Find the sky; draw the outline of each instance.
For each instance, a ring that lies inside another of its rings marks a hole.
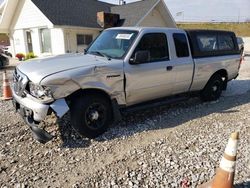
[[[210,22],[241,22],[250,21],[250,0],[165,0],[165,2],[176,22],[181,22],[183,21],[188,22],[203,22],[201,21]],[[118,4],[120,0],[102,0],[100,1],[108,2],[114,4]],[[127,3],[138,1],[139,0],[126,0]],[[0,0],[0,4],[1,2],[4,0]]]
[[[198,22],[202,21],[211,22],[239,22],[250,21],[250,0],[165,0],[165,2],[176,22],[181,22],[183,21],[188,22]],[[117,4],[120,0],[103,0],[101,1]],[[133,2],[136,0],[127,0],[127,3]]]

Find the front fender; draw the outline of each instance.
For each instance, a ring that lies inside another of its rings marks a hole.
[[[56,99],[64,98],[81,89],[83,90],[88,89],[98,89],[103,91],[109,95],[112,99],[116,99],[119,104],[125,104],[124,83],[124,79],[123,70],[118,68],[114,69],[106,66],[94,66],[96,67],[91,67],[80,70],[72,70],[51,75],[45,78],[41,81],[41,85],[47,86],[51,88],[53,96]]]

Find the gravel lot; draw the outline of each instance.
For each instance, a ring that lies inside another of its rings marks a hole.
[[[43,123],[57,136],[54,140],[44,145],[37,142],[32,138],[32,134],[19,116],[13,110],[11,101],[0,101],[0,187],[119,187],[181,187],[181,181],[187,180],[191,188],[211,179],[214,175],[227,143],[230,133],[234,131],[240,131],[240,139],[235,179],[236,187],[250,187],[250,57],[247,57],[241,69],[241,75],[237,80],[231,81],[228,88],[219,101],[208,103],[203,103],[197,98],[193,98],[186,102],[168,106],[150,109],[125,116],[123,121],[111,127],[107,133],[95,140],[90,140],[80,137],[71,129],[67,115],[62,119],[57,121],[55,117],[50,117]],[[2,71],[0,71],[0,92],[2,96]]]

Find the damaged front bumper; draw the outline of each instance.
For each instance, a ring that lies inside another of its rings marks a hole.
[[[48,115],[53,111],[56,115],[56,116],[60,118],[65,114],[68,112],[69,108],[65,100],[66,99],[61,99],[57,100],[50,104],[44,104],[40,103],[32,96],[28,94],[23,98],[15,94],[15,93],[12,89],[13,97],[13,104],[15,108],[21,115],[30,128],[33,133],[35,139],[42,143],[46,143],[47,142],[53,138],[53,136],[44,130],[38,127],[39,122],[43,121],[46,117]]]

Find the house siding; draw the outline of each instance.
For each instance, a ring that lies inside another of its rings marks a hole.
[[[34,54],[39,56],[42,54],[41,51],[40,28],[51,28],[54,26],[32,2],[31,0],[20,0],[17,7],[10,29],[10,33],[12,40],[13,40],[11,44],[13,51],[11,52],[15,55],[17,53],[23,53],[27,54],[28,52],[27,41],[26,31],[30,31],[31,32],[32,44]]]
[[[13,34],[13,38],[11,42],[12,45],[13,43],[15,47],[14,50],[12,46],[13,52],[12,52],[13,54],[20,53],[25,53],[26,51],[25,38],[24,34],[24,30],[15,30]]]
[[[33,50],[34,54],[39,56],[40,54],[41,56],[41,50],[40,39],[40,35],[39,31],[40,32],[38,28],[35,28],[31,30],[32,42]]]
[[[146,27],[167,27],[168,25],[164,20],[160,13],[157,9],[153,9],[143,20],[139,25],[139,26]]]
[[[53,25],[46,17],[31,1],[32,0],[21,0],[18,7],[15,15],[14,20],[12,23],[12,29],[23,29],[27,28],[44,27],[53,27]]]
[[[64,54],[66,52],[65,47],[64,34],[64,30],[61,28],[55,28],[51,29],[51,43],[52,51],[53,55],[57,55]]]
[[[82,52],[89,46],[85,45],[82,45],[78,46],[77,43],[77,34],[85,34],[92,35],[93,37],[93,41],[100,33],[100,31],[99,30],[83,29],[78,28],[76,29],[66,29],[64,30],[65,42],[65,46],[66,52],[71,53]]]

